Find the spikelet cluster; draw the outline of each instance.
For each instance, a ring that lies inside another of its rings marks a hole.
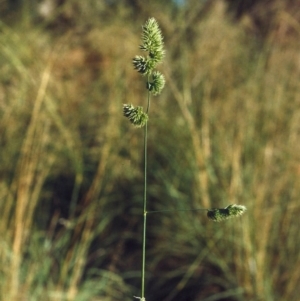
[[[157,95],[160,94],[160,93],[163,88],[165,84],[165,80],[163,75],[158,71],[154,71],[151,77],[152,77],[152,81],[147,83],[147,87],[150,92],[152,92],[153,95]]]
[[[144,75],[152,75],[152,82],[148,82],[147,85],[148,90],[154,95],[160,94],[164,86],[165,82],[164,76],[159,72],[154,70],[158,63],[162,61],[165,55],[164,45],[163,41],[163,37],[160,29],[157,22],[154,18],[150,18],[143,27],[142,39],[142,43],[139,48],[149,54],[145,56],[136,55],[133,59],[133,64],[134,68],[140,73]]]
[[[124,104],[123,107],[123,113],[125,117],[127,117],[132,124],[137,127],[143,127],[146,123],[148,119],[148,115],[144,112],[142,107],[135,107],[131,104]]]
[[[147,80],[146,87],[149,92],[154,96],[160,94],[164,87],[165,83],[165,79],[163,75],[158,71],[154,70],[158,63],[162,61],[165,55],[164,45],[163,41],[163,37],[160,29],[157,22],[154,18],[149,18],[143,27],[142,38],[142,44],[140,45],[140,49],[148,53],[144,56],[138,55],[134,57],[132,62],[135,70],[142,74],[147,76]],[[131,104],[123,104],[123,115],[128,118],[133,125],[137,127],[141,127],[145,126],[148,120],[148,111],[144,112],[142,107],[135,107]]]
[[[208,218],[214,221],[218,222],[229,219],[229,218],[236,217],[241,215],[246,211],[246,207],[242,205],[240,205],[232,204],[224,208],[212,209],[208,210],[207,215]]]

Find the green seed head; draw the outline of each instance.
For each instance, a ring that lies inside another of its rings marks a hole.
[[[135,107],[131,104],[124,104],[123,107],[123,115],[128,118],[131,123],[135,126],[137,127],[141,127],[145,126],[145,125],[148,120],[148,115],[144,112],[142,107]]]
[[[159,62],[161,62],[165,54],[162,34],[157,22],[154,18],[150,18],[143,27],[142,40],[142,45],[140,45],[140,49],[149,53],[146,58],[142,56],[136,56],[133,60],[133,65],[136,70],[144,75],[150,75],[154,69]]]
[[[225,208],[212,209],[208,210],[207,214],[208,218],[214,221],[218,222],[234,217],[242,215],[246,210],[246,207],[242,205],[239,205],[233,204],[231,205],[230,205]]]
[[[164,87],[165,83],[165,79],[163,75],[158,71],[154,71],[152,75],[152,82],[148,82],[147,88],[153,95],[157,95],[161,93],[161,92]]]
[[[162,34],[157,22],[154,18],[153,18],[148,19],[148,20],[143,27],[142,42],[143,42],[139,49],[141,49],[148,52],[149,53],[149,57],[155,61],[156,63],[160,62],[163,58],[165,54]]]

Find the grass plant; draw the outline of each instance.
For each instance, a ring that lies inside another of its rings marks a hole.
[[[163,47],[163,37],[156,20],[154,18],[150,18],[143,27],[142,44],[139,49],[149,52],[147,57],[137,56],[133,59],[133,63],[134,67],[138,72],[147,77],[146,87],[148,92],[146,111],[144,112],[142,107],[135,107],[131,104],[124,104],[123,109],[124,116],[136,127],[144,127],[144,186],[143,209],[143,225],[142,248],[141,281],[141,297],[134,297],[144,301],[145,301],[145,275],[146,253],[146,245],[147,213],[160,213],[169,212],[175,210],[161,210],[147,211],[147,177],[148,159],[147,152],[148,130],[148,123],[150,103],[150,94],[156,95],[160,94],[165,84],[164,76],[158,71],[153,71],[157,64],[161,62],[165,54]],[[202,210],[207,211],[207,217],[212,220],[218,222],[241,215],[246,211],[246,206],[238,205],[232,204],[223,209],[222,208],[212,209],[174,209],[178,211]],[[149,80],[152,76],[152,81]]]
[[[131,105],[124,105],[124,116],[128,118],[134,126],[144,127],[144,186],[143,209],[143,228],[142,251],[141,285],[141,297],[136,297],[141,300],[145,301],[145,280],[146,248],[146,236],[147,214],[147,169],[148,165],[147,162],[148,158],[147,154],[148,128],[148,118],[150,106],[150,95],[156,95],[160,94],[165,84],[164,76],[158,71],[153,70],[157,64],[161,62],[165,53],[163,46],[163,37],[156,20],[154,18],[150,18],[143,27],[142,44],[140,48],[148,53],[147,57],[137,56],[133,59],[134,68],[139,72],[147,77],[146,87],[148,92],[146,111],[144,112],[141,107],[135,108]]]

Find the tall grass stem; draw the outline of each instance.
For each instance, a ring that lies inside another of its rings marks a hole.
[[[143,238],[142,259],[142,270],[141,275],[142,279],[141,284],[141,297],[144,298],[145,290],[145,267],[146,245],[146,232],[147,210],[147,149],[148,127],[148,122],[146,122],[144,129],[144,188],[143,209]],[[146,112],[148,114],[150,106],[150,92],[148,91],[147,103],[147,107]],[[149,82],[149,74],[148,77],[147,82]]]

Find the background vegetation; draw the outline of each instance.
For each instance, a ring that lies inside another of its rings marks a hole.
[[[0,300],[92,300],[132,300],[134,295],[139,295],[140,275],[143,176],[142,171],[142,131],[133,128],[122,115],[122,103],[146,104],[143,83],[132,67],[131,60],[138,52],[142,24],[151,16],[158,20],[165,38],[167,57],[162,69],[167,81],[163,94],[152,101],[149,128],[149,210],[222,207],[234,202],[245,205],[249,209],[243,217],[220,224],[209,221],[201,211],[160,213],[148,216],[146,300],[199,300],[203,301],[224,300],[299,301],[300,263],[299,219],[300,171],[300,38],[300,12],[297,1],[184,1],[179,4],[169,1],[60,1],[52,8],[51,1],[31,2],[1,1],[0,46],[0,140]]]

